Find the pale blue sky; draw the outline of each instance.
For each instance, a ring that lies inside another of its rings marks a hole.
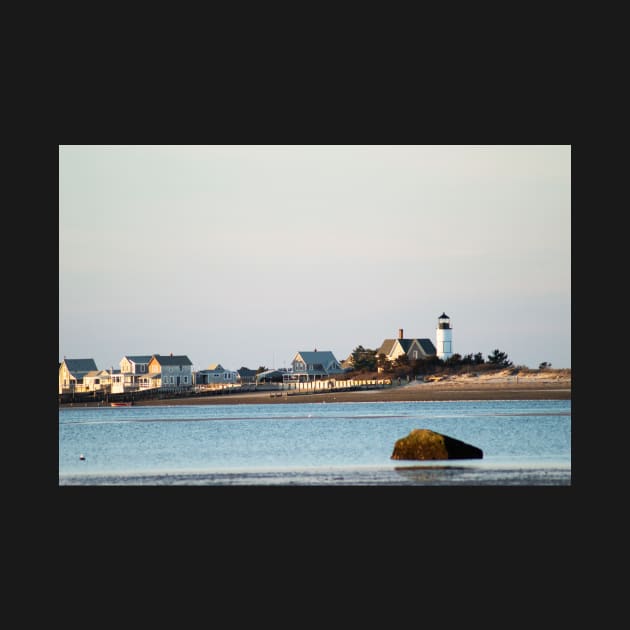
[[[497,347],[516,365],[571,367],[571,145],[475,146],[299,146],[64,146],[59,147],[59,358],[93,358],[99,368],[117,368],[124,354],[187,354],[196,370],[217,362],[228,369],[288,366],[298,350],[330,350],[342,361],[359,345],[374,349],[403,328],[405,336],[435,339],[436,320],[443,311],[452,318],[454,352],[490,354]]]

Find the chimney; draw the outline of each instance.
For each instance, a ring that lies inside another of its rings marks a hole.
[[[403,333],[403,329],[401,328],[399,328],[398,333],[398,337],[399,339],[403,339],[404,338]]]

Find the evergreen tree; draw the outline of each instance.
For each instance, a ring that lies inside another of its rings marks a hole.
[[[489,363],[498,367],[512,367],[513,363],[508,360],[508,355],[496,348],[492,353],[488,355],[488,363]]]

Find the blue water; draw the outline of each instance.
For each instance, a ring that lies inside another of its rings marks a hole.
[[[571,401],[518,401],[463,401],[344,403],[144,406],[124,408],[64,408],[59,410],[59,485],[487,485],[571,485]],[[445,434],[483,449],[482,460],[403,461],[391,459],[395,442],[417,428],[425,428]]]

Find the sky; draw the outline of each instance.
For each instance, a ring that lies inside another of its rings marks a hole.
[[[405,338],[429,338],[436,345],[437,319],[444,312],[451,318],[453,353],[490,355],[497,348],[515,365],[537,368],[543,361],[557,368],[571,368],[571,145],[189,145],[59,145],[59,359],[93,358],[99,369],[117,369],[124,355],[186,354],[197,371],[219,362],[227,370],[289,367],[298,351],[329,350],[342,362],[358,345],[374,350],[403,328]]]

